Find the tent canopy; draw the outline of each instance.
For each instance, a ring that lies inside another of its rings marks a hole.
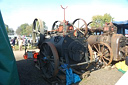
[[[125,35],[126,34],[128,34],[128,20],[126,21],[113,21],[113,23],[116,27],[117,25],[117,33]]]
[[[8,36],[6,30],[5,25],[3,21],[2,15],[1,14],[1,10],[0,13],[0,85],[17,85],[21,84],[19,82],[19,78],[18,74],[17,69],[15,58],[10,44]]]
[[[113,21],[114,25],[115,25],[120,28],[128,29],[128,20],[126,21]]]

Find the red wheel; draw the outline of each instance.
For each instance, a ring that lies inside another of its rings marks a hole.
[[[28,59],[28,56],[26,55],[22,56],[25,58],[23,59]]]

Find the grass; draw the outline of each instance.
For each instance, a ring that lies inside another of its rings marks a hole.
[[[28,50],[36,49],[38,47],[34,46],[32,48],[32,46],[31,44],[28,49],[28,46],[27,47]],[[19,50],[19,46],[17,45],[15,45],[15,50]],[[25,46],[22,46],[22,50],[25,50]]]

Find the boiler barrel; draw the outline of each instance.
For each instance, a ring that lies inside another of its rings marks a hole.
[[[87,41],[89,42],[87,43],[91,45],[97,42],[100,42],[100,37],[102,36],[96,35],[90,35]]]

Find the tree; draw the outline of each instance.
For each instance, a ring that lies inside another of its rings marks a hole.
[[[105,23],[108,23],[113,21],[114,19],[111,15],[106,13],[107,14],[102,15],[104,16],[100,15],[97,15],[92,17],[92,18],[93,24],[92,22],[91,27],[103,27]],[[97,23],[94,23],[95,22]]]
[[[105,15],[104,13],[103,20],[104,23],[109,23],[113,21],[114,19],[111,15],[106,13]]]
[[[9,35],[14,35],[14,31],[11,27],[10,29],[9,26],[5,24],[5,26],[6,30]]]
[[[22,35],[31,36],[32,34],[32,28],[33,24],[30,25],[26,23],[22,24],[21,24],[16,31],[16,32],[18,35]],[[45,22],[42,22],[44,27],[43,28],[47,29],[47,25],[46,27]],[[35,23],[37,24],[38,27],[39,22]],[[40,28],[39,29],[40,31]]]
[[[19,35],[23,35],[30,36],[32,33],[32,25],[30,25],[26,23],[25,24],[21,24],[16,31],[17,34]]]
[[[9,28],[9,30],[8,34],[13,35],[14,35],[14,30],[11,28]]]
[[[30,26],[26,23],[24,24],[23,24],[20,26],[21,30],[21,35],[26,35],[27,34],[26,29],[27,26]]]
[[[32,34],[32,25],[30,25],[26,27],[26,36],[31,36]]]
[[[26,35],[26,27],[29,26],[26,22],[25,24],[21,24],[16,31],[17,34],[20,35]]]
[[[22,30],[19,26],[17,30],[16,29],[16,34],[21,35],[21,30]]]

